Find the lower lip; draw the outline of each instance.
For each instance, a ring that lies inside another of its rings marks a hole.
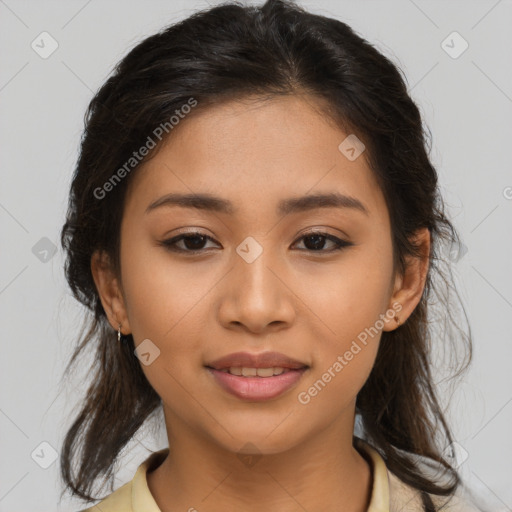
[[[275,376],[269,377],[246,377],[233,375],[229,373],[218,370],[207,368],[222,388],[233,395],[243,400],[260,401],[268,400],[277,397],[294,386],[301,378],[307,368],[295,370],[291,370]]]

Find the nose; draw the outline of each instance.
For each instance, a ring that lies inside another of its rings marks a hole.
[[[290,326],[295,319],[296,311],[294,304],[295,296],[286,278],[284,266],[271,257],[270,251],[264,250],[260,256],[250,263],[237,255],[234,262],[234,266],[225,278],[220,298],[220,303],[218,311],[219,320],[225,328],[245,330],[259,334],[269,331],[281,330]]]

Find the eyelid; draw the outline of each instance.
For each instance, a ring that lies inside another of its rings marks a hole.
[[[214,238],[201,231],[195,229],[190,230],[182,231],[175,235],[170,238],[165,238],[158,242],[158,246],[159,245],[163,246],[168,251],[180,254],[190,254],[188,255],[204,254],[211,251],[205,249],[191,250],[187,250],[176,247],[176,244],[188,237],[200,236],[218,245],[221,245]]]
[[[294,241],[293,245],[299,242],[303,239],[309,236],[318,235],[335,244],[336,246],[335,248],[328,250],[319,250],[317,251],[305,249],[300,249],[300,251],[305,252],[312,254],[324,255],[332,254],[340,251],[345,248],[355,245],[355,244],[347,240],[318,229],[315,230],[307,231],[303,233]]]
[[[319,228],[315,228],[301,233],[294,241],[292,247],[308,236],[318,235],[335,244],[335,248],[328,250],[322,250],[300,249],[300,251],[318,255],[335,253],[340,251],[345,248],[355,245],[355,244],[345,239],[329,233]],[[197,236],[202,237],[212,242],[221,245],[214,238],[201,231],[196,229],[181,232],[171,238],[160,241],[158,244],[164,246],[167,250],[178,253],[194,255],[207,253],[211,251],[205,249],[189,250],[178,248],[175,245],[182,240],[186,239],[187,235],[191,237]]]

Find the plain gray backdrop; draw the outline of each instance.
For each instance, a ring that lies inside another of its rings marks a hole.
[[[71,296],[63,275],[63,256],[59,240],[86,107],[115,64],[139,41],[165,26],[217,2],[193,1],[40,1],[0,0],[0,30],[2,61],[0,72],[1,136],[0,220],[2,236],[0,278],[1,348],[0,439],[0,512],[26,511],[79,510],[81,502],[66,499],[57,504],[61,488],[58,457],[62,442],[86,385],[82,374],[59,387],[61,375],[81,326],[82,309]],[[431,158],[439,173],[444,197],[464,243],[464,250],[454,263],[457,280],[474,335],[474,362],[462,381],[444,397],[455,436],[462,454],[460,470],[469,487],[482,495],[488,510],[512,511],[512,379],[510,369],[512,342],[510,324],[512,317],[512,174],[511,169],[512,61],[512,1],[428,1],[424,0],[362,1],[311,0],[298,2],[312,11],[343,20],[395,62],[406,74],[412,98],[417,102],[433,137]],[[166,446],[166,438],[142,431],[127,449],[115,485],[128,481],[149,451]]]

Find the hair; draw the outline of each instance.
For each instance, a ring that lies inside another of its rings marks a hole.
[[[159,126],[169,126],[169,119],[193,98],[198,103],[189,116],[222,102],[253,97],[265,99],[297,94],[310,99],[342,129],[357,136],[366,146],[365,157],[384,195],[390,217],[394,270],[403,274],[409,258],[421,257],[413,235],[421,228],[428,228],[431,238],[428,275],[420,301],[407,321],[391,332],[383,332],[374,366],[355,403],[365,439],[379,451],[391,472],[418,490],[442,496],[452,496],[462,481],[450,458],[442,453],[454,440],[441,406],[433,378],[432,344],[439,336],[433,334],[435,306],[442,316],[434,322],[442,326],[448,340],[463,339],[467,364],[455,375],[460,375],[471,363],[472,347],[470,328],[466,334],[458,325],[450,299],[450,290],[456,290],[448,250],[460,245],[459,235],[445,213],[439,189],[437,173],[429,159],[431,132],[423,125],[420,111],[407,92],[406,79],[397,66],[344,22],[307,12],[289,0],[269,0],[259,7],[228,3],[199,11],[145,39],[128,52],[92,99],[86,111],[78,161],[72,179],[66,219],[61,232],[61,243],[66,253],[65,275],[75,298],[87,308],[87,328],[83,330],[64,373],[68,374],[84,349],[97,351],[91,363],[89,388],[81,408],[65,436],[60,457],[62,479],[73,494],[87,500],[99,499],[90,494],[97,479],[111,479],[113,467],[123,448],[161,405],[161,399],[147,380],[135,355],[133,337],[127,334],[127,343],[119,343],[103,309],[91,272],[91,258],[96,249],[107,255],[116,273],[120,277],[120,229],[126,191],[138,165],[113,184],[114,173],[124,165]],[[420,457],[437,463],[449,478],[444,484],[423,472],[417,463]],[[107,200],[100,199],[97,191],[108,182],[112,184]],[[155,149],[142,163],[157,153]]]

